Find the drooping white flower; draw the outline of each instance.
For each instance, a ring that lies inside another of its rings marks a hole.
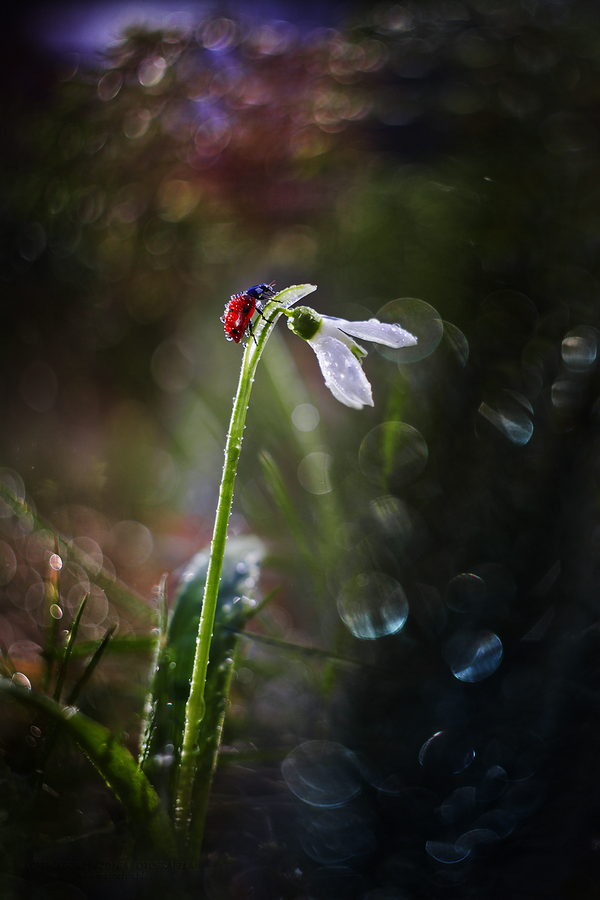
[[[344,319],[320,315],[308,307],[299,307],[288,317],[288,327],[298,335],[306,340],[315,352],[326,385],[338,401],[352,408],[361,409],[366,405],[373,406],[371,386],[363,371],[361,361],[368,352],[352,338],[356,337],[393,348],[417,345],[417,338],[398,325],[379,322],[374,318],[364,321],[351,322]]]

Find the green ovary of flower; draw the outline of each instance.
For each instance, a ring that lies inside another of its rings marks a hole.
[[[322,321],[322,317],[312,309],[305,306],[294,309],[288,319],[288,327],[293,333],[307,341],[311,340],[321,328]]]

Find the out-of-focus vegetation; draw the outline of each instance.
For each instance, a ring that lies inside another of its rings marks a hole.
[[[590,897],[598,862],[592,839],[598,796],[595,645],[598,514],[596,495],[598,297],[600,14],[587,2],[471,1],[365,5],[333,30],[212,13],[187,33],[129,30],[97,66],[72,60],[62,63],[40,103],[15,84],[3,127],[1,460],[6,484],[76,544],[88,563],[69,562],[60,572],[65,614],[71,616],[91,582],[93,600],[81,629],[92,640],[118,618],[121,635],[144,633],[138,617],[109,603],[89,572],[115,572],[149,601],[161,573],[183,564],[209,537],[241,348],[225,342],[219,317],[229,294],[261,281],[317,283],[314,306],[322,312],[363,320],[399,298],[417,298],[435,308],[447,326],[435,354],[400,368],[374,351],[364,363],[376,396],[374,410],[347,411],[325,391],[312,351],[286,333],[273,335],[257,379],[237,481],[232,532],[257,532],[271,544],[272,580],[285,586],[261,626],[274,638],[315,646],[396,672],[363,681],[344,695],[338,669],[248,642],[230,717],[232,747],[272,751],[276,759],[307,738],[330,737],[372,755],[368,791],[382,791],[374,767],[422,792],[409,797],[392,788],[359,815],[375,836],[350,854],[322,849],[340,823],[308,818],[301,849],[268,831],[267,818],[225,802],[208,846],[240,854],[240,872],[257,852],[247,833],[260,831],[271,877],[261,896],[303,896],[294,872],[297,850],[300,868],[348,866],[350,882],[311,882],[310,896],[359,896],[374,885],[436,897],[467,882],[494,896],[536,897],[559,884],[557,897]],[[428,737],[452,723],[479,739],[477,754],[512,775],[506,757],[523,758],[525,734],[536,733],[547,749],[535,775],[541,798],[515,832],[516,838],[487,864],[483,850],[469,852],[469,871],[442,858],[440,827],[430,812],[455,790],[474,786],[428,770],[417,758]],[[43,600],[54,543],[29,514],[15,515],[2,516],[1,638],[19,670],[36,683],[46,615]],[[121,663],[106,657],[88,699],[101,721],[136,737],[149,657],[135,652]],[[501,640],[504,662],[479,693],[454,694],[451,633],[460,620]],[[385,605],[387,578],[403,586],[410,611],[402,633],[367,642],[350,614],[360,584]],[[27,718],[13,711],[8,759],[24,779],[35,766],[39,735],[21,736]],[[206,882],[210,897],[241,897],[248,884],[215,866]],[[86,792],[86,829],[98,831],[119,817],[110,799],[91,800]],[[62,804],[61,837],[79,831],[73,803]],[[582,816],[573,811],[568,792],[587,799]],[[396,463],[380,474],[390,446],[397,448]],[[375,857],[373,878],[353,872]],[[396,820],[413,815],[413,825],[400,833]],[[564,851],[552,855],[562,822]],[[239,774],[239,794],[252,793]]]

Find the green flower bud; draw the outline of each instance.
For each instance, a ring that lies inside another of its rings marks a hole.
[[[289,329],[298,336],[309,342],[315,336],[321,327],[322,317],[312,309],[308,307],[302,306],[294,309],[292,315],[288,316],[287,324]]]

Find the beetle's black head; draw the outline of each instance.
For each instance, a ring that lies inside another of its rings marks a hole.
[[[268,284],[264,283],[250,287],[249,289],[245,292],[256,300],[260,300],[265,296],[271,297],[275,295],[274,287],[275,281]]]

